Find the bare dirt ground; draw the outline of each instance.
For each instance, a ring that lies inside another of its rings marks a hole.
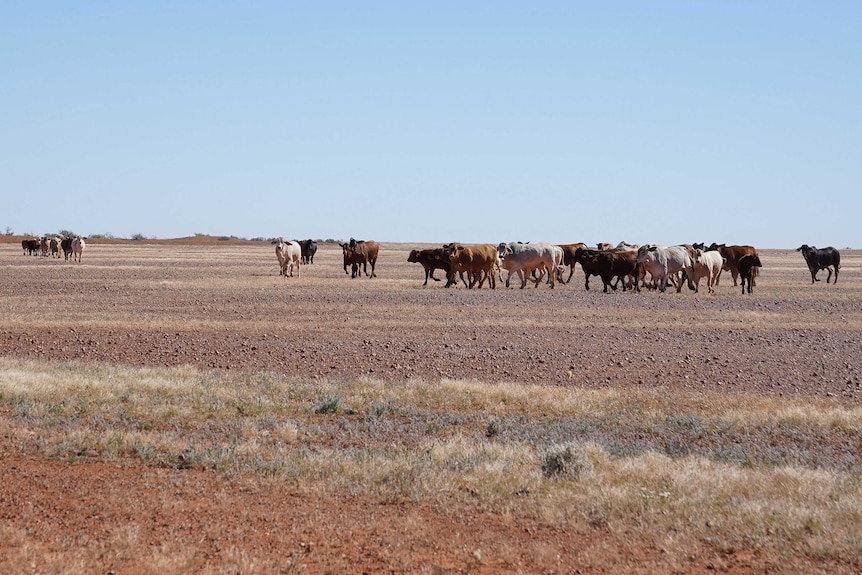
[[[383,244],[376,279],[351,279],[343,273],[338,246],[321,245],[313,265],[302,266],[301,277],[281,278],[271,244],[190,239],[186,242],[90,242],[80,264],[23,255],[18,244],[0,244],[0,356],[164,366],[191,364],[205,369],[271,371],[307,378],[347,379],[365,376],[388,380],[455,378],[592,388],[650,386],[668,390],[700,390],[818,397],[846,405],[862,404],[862,252],[845,250],[838,284],[812,283],[802,257],[793,250],[762,250],[763,269],[753,295],[742,295],[725,273],[716,294],[698,293],[601,293],[598,277],[585,292],[580,267],[568,286],[488,290],[444,289],[442,282],[422,287],[422,267],[405,262],[412,245]],[[661,552],[605,533],[586,535],[477,511],[473,517],[455,517],[431,506],[370,506],[359,500],[301,499],[282,486],[225,478],[213,473],[91,461],[72,464],[20,455],[6,438],[0,446],[0,508],[6,545],[29,545],[40,558],[58,556],[53,572],[73,572],[75,542],[97,540],[107,548],[143,546],[164,557],[165,571],[435,573],[576,572],[578,551],[601,548],[608,556],[608,572],[650,572],[650,557]],[[744,552],[691,558],[690,572],[783,572],[782,565],[758,563]],[[133,553],[127,563],[105,565],[105,572],[137,573]],[[2,571],[31,572],[31,566],[2,564]],[[117,529],[135,517],[134,526],[118,541]],[[828,573],[828,562],[811,566]],[[132,507],[124,494],[135,491]]]

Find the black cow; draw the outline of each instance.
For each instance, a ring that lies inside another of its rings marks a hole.
[[[313,259],[317,249],[317,243],[311,239],[295,241],[300,245],[301,253],[301,264],[313,264]]]
[[[757,274],[757,271],[762,265],[757,254],[744,254],[738,261],[738,272],[741,279],[742,292],[743,296],[746,292],[746,281],[748,284],[747,290],[749,294],[752,293],[753,279]]]
[[[64,258],[67,262],[72,256],[72,245],[73,239],[70,237],[64,237],[61,241],[61,248],[64,254]]]
[[[574,260],[582,265],[585,275],[585,289],[589,291],[589,276],[594,275],[600,276],[604,285],[603,292],[607,293],[608,285],[615,291],[622,279],[623,291],[627,289],[625,277],[630,276],[634,277],[633,288],[639,292],[639,276],[642,272],[642,268],[636,260],[636,254],[632,252],[599,251],[589,249],[577,248]],[[616,277],[618,281],[614,284],[610,283]]]
[[[29,255],[37,255],[38,253],[40,243],[38,239],[26,239],[21,241],[23,251],[25,255],[29,253]]]
[[[811,273],[812,280],[812,284],[816,281],[821,281],[815,276],[820,270],[825,268],[828,272],[827,283],[829,283],[834,268],[835,279],[833,283],[837,283],[837,280],[840,267],[840,253],[833,247],[829,247],[820,249],[804,244],[795,251],[801,251]]]
[[[440,281],[440,278],[435,278],[433,274],[434,270],[439,269],[443,270],[448,279],[451,274],[452,265],[447,252],[442,248],[432,248],[420,250],[412,250],[408,256],[407,261],[413,263],[420,263],[423,267],[425,271],[425,279],[423,286],[427,285],[429,277],[435,281]]]

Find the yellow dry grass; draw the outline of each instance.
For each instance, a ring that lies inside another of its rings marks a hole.
[[[613,427],[624,417],[638,418],[642,426],[686,418],[724,422],[756,436],[779,424],[787,432],[858,437],[862,424],[862,409],[793,398],[745,398],[683,393],[671,399],[654,391],[572,390],[550,387],[445,380],[433,385],[424,381],[386,382],[362,379],[351,382],[312,382],[270,374],[224,374],[203,372],[190,367],[163,369],[51,363],[0,358],[1,432],[30,453],[67,459],[80,457],[127,458],[153,464],[213,468],[229,474],[253,474],[268,481],[289,482],[305,492],[360,495],[380,502],[427,501],[454,511],[478,506],[505,515],[517,515],[571,528],[632,532],[663,550],[670,562],[685,563],[686,550],[704,542],[723,550],[753,549],[776,558],[796,553],[851,564],[862,560],[862,544],[858,530],[862,514],[862,483],[858,472],[825,466],[771,465],[727,462],[703,455],[671,456],[648,448],[626,456],[612,453],[608,446],[625,439]],[[602,441],[575,441],[568,447],[586,462],[574,472],[542,472],[554,442],[505,435],[508,418],[517,418],[527,431],[567,422],[604,421]],[[391,426],[409,415],[424,419],[423,429],[396,429]],[[322,399],[338,397],[338,408],[320,413]],[[491,421],[503,426],[492,433]]]

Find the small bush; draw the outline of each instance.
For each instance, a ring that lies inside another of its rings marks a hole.
[[[369,409],[369,415],[374,418],[380,418],[385,414],[388,409],[388,404],[386,403],[373,402]]]
[[[320,401],[315,407],[314,412],[318,414],[337,413],[340,406],[340,398],[333,396],[327,396]]]
[[[499,419],[495,418],[487,422],[485,433],[486,437],[490,439],[496,437],[499,433],[501,424]]]
[[[542,457],[542,471],[545,477],[550,478],[562,476],[577,477],[592,468],[583,445],[571,443],[567,443],[553,446],[546,451]]]

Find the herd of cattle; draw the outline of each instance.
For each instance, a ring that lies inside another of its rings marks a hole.
[[[425,272],[424,287],[429,280],[442,281],[433,274],[439,268],[446,276],[446,288],[457,284],[459,279],[468,288],[482,288],[486,281],[492,290],[498,281],[503,282],[503,270],[507,271],[506,288],[517,275],[522,290],[531,280],[536,287],[545,280],[553,289],[557,282],[569,283],[579,263],[585,275],[585,287],[588,291],[590,276],[599,276],[603,284],[603,291],[616,290],[621,285],[623,290],[655,289],[664,292],[670,282],[678,293],[686,283],[690,289],[698,293],[701,280],[705,279],[709,293],[714,293],[722,271],[730,271],[734,286],[741,285],[742,294],[751,293],[762,264],[754,246],[715,244],[685,244],[674,246],[638,245],[621,242],[617,245],[602,243],[592,249],[584,243],[564,244],[509,242],[496,245],[449,243],[439,247],[410,251],[407,261],[421,264]],[[354,278],[361,276],[376,277],[375,269],[380,245],[372,240],[351,240],[340,244],[343,255],[343,270]],[[290,242],[278,237],[274,242],[282,276],[298,276],[300,264],[312,263],[318,245],[311,240]],[[799,249],[811,270],[812,283],[819,280],[816,276],[821,269],[828,269],[827,283],[837,281],[840,265],[840,253],[833,247],[819,249],[803,244]],[[563,279],[567,266],[569,271],[567,279]]]
[[[447,288],[461,281],[467,288],[482,287],[486,283],[494,290],[497,280],[503,282],[502,270],[507,271],[506,288],[516,275],[523,290],[529,280],[537,287],[544,279],[553,289],[557,282],[569,283],[579,263],[585,275],[585,287],[588,291],[590,276],[599,276],[605,292],[618,289],[639,291],[643,288],[665,291],[670,282],[678,293],[684,284],[697,293],[701,280],[705,278],[708,291],[713,293],[722,271],[730,271],[735,287],[741,283],[742,293],[751,293],[761,264],[757,251],[753,246],[716,244],[683,244],[675,246],[639,245],[622,242],[616,245],[601,243],[592,249],[583,243],[557,245],[544,242],[533,243],[511,242],[496,245],[449,243],[440,247],[411,251],[407,261],[421,264],[425,272],[424,287],[429,280],[441,281],[433,275],[438,268],[446,274]],[[24,254],[55,257],[80,263],[87,237],[45,237],[21,240]],[[341,244],[344,271],[355,278],[363,274],[374,278],[380,245],[372,240],[351,240]],[[301,264],[313,264],[317,243],[311,239],[287,241],[280,237],[273,241],[281,275],[299,277]],[[821,249],[803,244],[799,249],[807,264],[814,284],[820,270],[827,269],[827,282],[837,282],[840,268],[840,253],[833,246]],[[567,279],[562,279],[566,266],[569,270]]]
[[[55,257],[59,259],[61,250],[65,261],[71,260],[80,263],[83,252],[86,246],[86,237],[78,236],[73,237],[63,236],[64,237],[56,236],[54,237],[44,236],[40,238],[23,239],[21,243],[24,254],[35,255],[41,255],[45,257]]]
[[[588,291],[590,276],[600,276],[604,290],[621,288],[639,291],[642,287],[665,292],[669,281],[679,292],[684,284],[697,293],[701,279],[706,279],[707,290],[713,294],[722,271],[730,271],[735,286],[740,285],[743,294],[751,292],[762,263],[754,246],[717,244],[685,244],[674,246],[638,245],[621,242],[616,245],[601,243],[592,249],[584,243],[556,245],[544,242],[536,243],[509,242],[494,246],[490,244],[464,245],[456,243],[410,252],[407,261],[421,264],[425,271],[425,286],[429,278],[439,281],[432,273],[439,268],[446,274],[447,287],[457,283],[457,275],[467,288],[480,287],[486,282],[493,290],[497,279],[502,282],[502,270],[508,271],[505,285],[509,287],[511,279],[516,273],[524,289],[529,278],[537,287],[546,275],[552,289],[557,281],[568,284],[579,263],[585,275],[585,287]],[[827,284],[834,271],[836,283],[840,266],[840,253],[833,247],[820,249],[803,244],[799,249],[806,261],[814,284],[818,270],[828,269]],[[562,280],[566,266],[569,270],[568,278]]]
[[[408,261],[422,264],[426,274],[425,286],[435,270],[440,269],[447,275],[447,287],[457,283],[459,277],[467,288],[482,287],[486,281],[493,290],[498,279],[502,282],[502,269],[507,272],[506,287],[516,274],[523,289],[530,280],[537,287],[546,278],[552,289],[557,282],[569,283],[579,263],[585,275],[585,287],[588,291],[590,276],[597,276],[602,280],[604,292],[618,289],[639,291],[643,287],[664,292],[670,282],[678,293],[685,283],[694,291],[699,291],[700,280],[705,278],[708,291],[712,293],[722,271],[730,271],[735,284],[741,279],[743,293],[751,293],[761,261],[755,248],[751,246],[740,246],[689,244],[674,246],[638,245],[621,242],[617,245],[601,244],[592,249],[584,243],[556,245],[544,242],[534,243],[510,242],[494,246],[490,244],[466,245],[455,243],[427,249],[410,251]],[[569,271],[567,279],[562,279],[567,266]]]

